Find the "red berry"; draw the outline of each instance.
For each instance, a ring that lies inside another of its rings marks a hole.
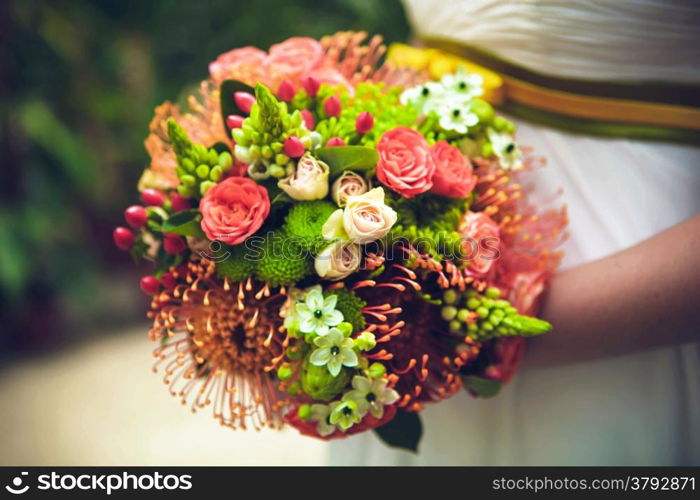
[[[324,102],[323,108],[326,115],[330,117],[336,117],[340,115],[341,111],[341,104],[339,99],[335,96],[330,96],[332,97],[327,98]]]
[[[246,114],[249,114],[252,106],[256,101],[255,97],[251,94],[247,92],[240,92],[234,92],[233,96],[236,104],[241,111]]]
[[[149,295],[154,295],[160,291],[160,281],[154,276],[148,275],[142,277],[140,281],[140,287],[143,292]]]
[[[345,141],[342,139],[338,137],[331,137],[326,143],[326,147],[333,147],[342,146],[346,145]]]
[[[239,115],[228,115],[226,118],[226,123],[229,129],[233,129],[242,128],[244,117],[243,117]]]
[[[148,188],[141,191],[141,201],[147,206],[162,206],[165,201],[165,196],[160,192],[154,189]]]
[[[283,80],[280,84],[278,91],[278,98],[284,101],[289,102],[293,99],[296,93],[295,89],[291,82],[287,80]]]
[[[283,148],[284,154],[291,158],[297,158],[303,155],[305,148],[301,141],[295,136],[291,136],[285,140]]]
[[[164,234],[163,247],[167,253],[175,255],[181,253],[185,250],[187,246],[184,240],[181,236],[174,234]]]
[[[173,212],[178,212],[192,208],[189,200],[181,195],[176,193],[171,196],[171,208]]]
[[[302,81],[302,85],[310,97],[316,97],[320,87],[320,82],[316,79],[312,77],[307,77]]]
[[[146,223],[148,218],[148,214],[146,210],[143,206],[135,205],[130,207],[125,210],[125,218],[127,222],[132,228],[137,229],[142,228]]]
[[[355,125],[356,131],[361,134],[364,134],[370,131],[373,127],[374,123],[374,119],[372,115],[368,112],[361,112],[357,117]]]
[[[302,109],[300,112],[305,123],[307,129],[312,131],[315,127],[315,120],[313,116],[310,111],[306,109]]]
[[[113,232],[113,238],[115,243],[120,249],[125,250],[129,250],[133,245],[135,240],[134,233],[129,229],[125,227],[116,227]]]
[[[162,275],[160,282],[166,290],[171,290],[176,286],[177,282],[172,272],[168,272]]]

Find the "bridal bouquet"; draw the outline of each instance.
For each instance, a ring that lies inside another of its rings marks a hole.
[[[517,178],[535,164],[514,141],[512,124],[481,99],[481,77],[460,70],[434,82],[417,72],[381,64],[385,49],[378,36],[367,41],[362,33],[340,33],[320,40],[292,38],[263,51],[249,46],[220,55],[209,67],[210,75],[187,100],[186,108],[167,102],[157,108],[145,143],[152,160],[139,182],[141,203],[125,210],[127,226],[114,229],[116,245],[154,263],[153,274],[141,278],[141,289],[152,297],[150,338],[156,342],[154,370],[162,370],[170,392],[194,411],[210,406],[218,422],[231,428],[292,426],[304,434],[330,440],[373,429],[389,444],[415,450],[422,430],[417,414],[427,404],[447,399],[463,388],[475,396],[492,396],[513,376],[521,356],[524,338],[549,332],[551,325],[533,316],[538,298],[561,256],[553,249],[563,239],[564,210],[537,210]]]

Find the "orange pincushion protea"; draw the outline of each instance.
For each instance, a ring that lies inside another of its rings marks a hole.
[[[178,397],[194,411],[212,405],[214,415],[224,426],[245,428],[249,421],[256,429],[266,426],[277,428],[282,424],[282,406],[284,402],[280,397],[268,372],[275,359],[284,353],[285,341],[277,332],[283,322],[277,313],[285,299],[284,290],[272,293],[268,286],[249,279],[232,287],[227,280],[221,280],[214,275],[215,262],[203,260],[198,262],[191,261],[182,275],[175,271],[177,281],[174,287],[155,296],[149,314],[154,323],[149,333],[151,339],[160,343],[153,354],[158,359],[154,366],[154,371],[162,367],[165,373],[164,381],[169,387],[171,394]]]

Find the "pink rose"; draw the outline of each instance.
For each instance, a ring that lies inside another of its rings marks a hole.
[[[266,61],[266,66],[267,70],[272,76],[274,80],[279,81],[283,79],[288,79],[298,84],[301,77],[306,76],[314,69],[320,65],[323,59],[323,49],[320,43],[315,39],[304,37],[294,37],[270,47],[269,55]]]
[[[270,212],[270,201],[266,189],[248,177],[229,177],[208,190],[201,201],[200,208],[203,218],[201,222],[202,229],[210,240],[218,240],[230,245],[240,244],[259,229]]]
[[[278,181],[278,187],[281,189],[294,200],[313,200],[322,199],[327,196],[329,189],[329,166],[325,163],[315,158],[310,152],[306,152],[301,157],[298,162],[294,173],[288,177],[282,179]]]
[[[261,69],[267,57],[265,52],[257,48],[248,46],[232,50],[221,55],[209,65],[209,71],[212,79],[217,86],[227,79],[233,79],[241,81],[252,86],[261,78]]]
[[[407,198],[423,193],[431,189],[433,185],[432,178],[435,171],[435,164],[429,147],[424,137],[418,132],[406,127],[398,127],[384,133],[376,147],[379,157],[376,174],[380,182],[389,188]]]
[[[458,229],[463,239],[466,254],[464,259],[469,261],[469,271],[481,275],[486,274],[490,269],[494,261],[500,257],[499,244],[500,246],[500,235],[499,226],[487,215],[482,212],[467,212],[463,217]]]
[[[339,207],[344,207],[347,201],[348,197],[361,195],[367,192],[369,188],[368,183],[365,178],[350,170],[346,170],[333,184],[332,189],[332,197],[333,199]]]
[[[475,186],[476,182],[476,178],[473,174],[473,169],[470,161],[461,153],[459,149],[449,144],[445,141],[439,141],[431,148],[431,152],[435,165],[435,172],[433,178],[433,186],[430,192],[443,196],[451,198],[466,198],[471,192]]]

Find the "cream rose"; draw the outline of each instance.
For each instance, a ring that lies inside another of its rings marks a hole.
[[[278,183],[278,187],[295,200],[315,200],[325,198],[329,190],[329,166],[323,162],[318,160],[307,151],[298,161],[294,174],[282,179]]]
[[[363,177],[356,173],[348,170],[343,173],[334,183],[331,190],[332,198],[339,207],[345,207],[348,197],[361,195],[367,192],[369,188],[368,183]]]
[[[360,267],[361,257],[361,251],[360,246],[355,243],[348,241],[341,241],[337,240],[329,245],[316,256],[315,261],[315,270],[320,277],[331,280],[339,280],[344,278],[354,272]]]
[[[349,240],[359,244],[369,243],[386,235],[397,220],[397,215],[395,211],[384,203],[384,188],[377,187],[361,195],[349,196],[344,209],[339,209],[331,215],[321,231],[326,239],[336,239]]]

